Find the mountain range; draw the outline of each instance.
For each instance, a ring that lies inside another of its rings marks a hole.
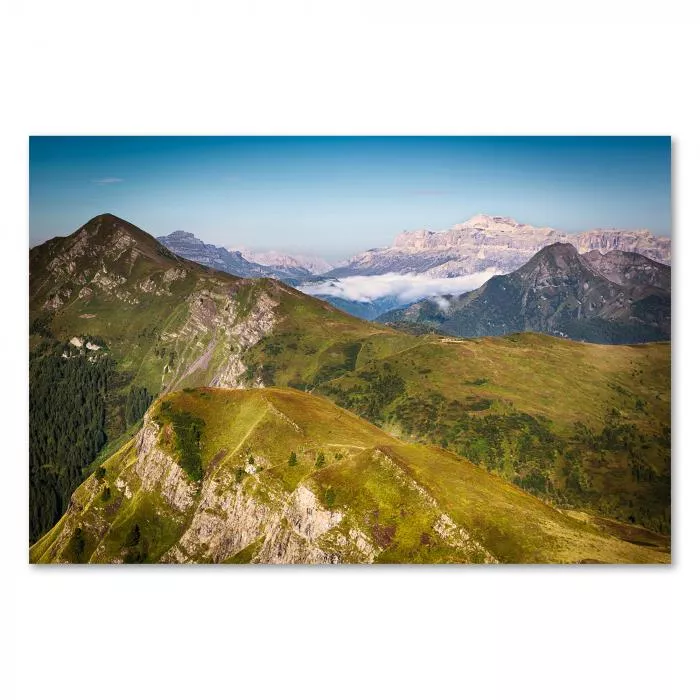
[[[333,266],[323,258],[309,255],[284,253],[272,250],[268,251],[255,251],[248,248],[239,248],[241,255],[250,261],[275,269],[288,271],[291,276],[302,277],[312,275],[322,275],[331,270]]]
[[[538,331],[590,342],[609,343],[629,343],[671,339],[671,272],[669,267],[636,253],[615,250],[604,254],[597,250],[580,255],[570,243],[554,243],[542,249],[514,273],[494,276],[478,289],[455,297],[443,297],[414,304],[405,309],[391,311],[379,317],[380,322],[423,324],[438,331],[462,337],[501,335],[522,331]]]
[[[452,277],[471,274],[492,268],[508,273],[518,268],[544,247],[556,242],[566,242],[572,244],[578,252],[620,250],[639,253],[653,260],[666,264],[671,262],[671,238],[656,237],[647,230],[596,229],[576,234],[569,234],[553,228],[521,224],[511,218],[481,214],[443,231],[420,230],[399,234],[390,247],[372,249],[351,258],[329,272],[329,276],[342,277],[352,275],[379,275],[389,272],[426,274],[432,277]]]
[[[218,270],[224,271],[240,277],[274,277],[273,271],[269,268],[247,260],[237,251],[230,251],[223,247],[219,247],[205,243],[192,233],[179,230],[165,236],[161,236],[157,240],[174,253],[184,258]]]
[[[485,276],[512,272],[524,264],[541,249],[556,242],[569,243],[581,253],[599,251],[603,254],[614,251],[633,252],[664,264],[671,264],[671,239],[653,236],[648,230],[629,231],[614,229],[597,229],[573,235],[555,229],[521,224],[510,218],[479,215],[449,229],[435,232],[424,230],[401,233],[390,247],[369,250],[333,267],[323,259],[312,256],[295,256],[274,251],[257,253],[248,249],[228,250],[205,243],[191,234],[179,230],[158,240],[180,256],[235,275],[245,277],[270,277],[287,281],[351,314],[369,320],[431,295],[424,291],[427,280],[450,279],[460,293],[476,289]],[[366,278],[365,293],[357,295],[357,278]],[[343,280],[353,280],[351,289]],[[374,286],[369,278],[376,278],[379,282]]]
[[[322,259],[302,256],[297,257],[272,251],[265,253],[257,253],[247,250],[231,250],[205,243],[191,232],[176,231],[166,236],[158,237],[159,241],[172,252],[182,257],[209,267],[241,277],[250,278],[267,277],[292,281],[306,279],[322,271],[327,271],[331,266]]]
[[[32,561],[552,561],[667,561],[670,529],[670,343],[601,346],[530,333],[466,340],[432,334],[417,336],[358,319],[274,279],[245,279],[181,258],[138,227],[106,213],[91,220],[68,236],[51,240],[30,250],[30,532]]]

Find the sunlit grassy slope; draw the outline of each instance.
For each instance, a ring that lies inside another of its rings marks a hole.
[[[668,562],[668,539],[661,537],[646,546],[630,543],[584,517],[569,516],[451,452],[432,446],[405,443],[323,398],[290,389],[194,389],[166,395],[150,409],[144,430],[104,463],[104,473],[94,473],[77,489],[66,516],[29,551],[32,562],[186,561],[276,561],[289,555],[290,561],[461,562]],[[197,479],[187,475],[181,465],[188,461],[202,465]],[[196,440],[189,440],[191,426],[195,426]],[[293,509],[303,495],[303,508]],[[162,467],[173,458],[170,471]],[[146,433],[154,429],[152,443]]]
[[[435,443],[463,455],[548,500],[566,507],[588,507],[599,513],[670,533],[670,342],[625,346],[605,346],[571,341],[529,332],[505,337],[460,340],[432,335],[416,337],[382,332],[380,328],[363,336],[345,331],[341,340],[333,329],[322,324],[292,328],[293,317],[288,314],[286,332],[263,340],[248,352],[248,362],[268,384],[286,384],[322,393],[338,403],[407,440]]]

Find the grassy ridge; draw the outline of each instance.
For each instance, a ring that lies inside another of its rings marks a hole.
[[[266,383],[296,386],[324,394],[342,406],[407,439],[443,445],[559,506],[592,508],[595,512],[670,533],[670,343],[659,343],[640,346],[598,346],[529,333],[505,337],[457,340],[430,335],[416,337],[376,330],[362,337],[355,328],[341,328],[346,340],[338,341],[337,331],[315,323],[305,335],[288,320],[285,332],[259,343],[247,355],[252,377],[264,365]],[[274,342],[273,355],[267,351]]]
[[[94,474],[75,492],[76,507],[30,551],[32,562],[75,561],[71,539],[78,527],[83,541],[81,561],[157,561],[184,536],[199,507],[221,524],[232,516],[231,488],[276,513],[284,513],[287,504],[301,488],[313,492],[322,511],[342,514],[342,520],[314,540],[314,545],[347,561],[361,560],[360,554],[348,543],[360,533],[377,562],[482,562],[494,557],[501,562],[566,562],[586,560],[652,562],[668,561],[667,541],[636,546],[582,518],[571,517],[450,452],[435,447],[405,443],[322,398],[289,389],[241,390],[205,389],[170,394],[152,409],[153,416],[165,406],[168,413],[194,416],[201,424],[200,453],[204,472],[192,506],[181,512],[164,501],[159,487],[147,487],[134,473],[137,441],[132,441],[104,463],[104,475]],[[234,562],[257,561],[264,548],[260,541],[275,534],[262,530],[237,551],[225,551],[221,560]],[[210,561],[205,546],[191,555],[195,561]],[[215,497],[216,484],[233,483]],[[297,464],[289,464],[292,451],[298,456]],[[318,455],[323,454],[326,461],[319,466]],[[112,495],[103,499],[106,487]]]

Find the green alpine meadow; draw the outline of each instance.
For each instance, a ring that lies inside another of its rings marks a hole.
[[[181,232],[163,241],[113,214],[100,214],[65,236],[52,238],[30,248],[29,341],[29,559],[31,563],[112,564],[328,564],[669,563],[671,559],[671,411],[670,250],[642,235],[581,238],[578,247],[618,245],[622,253],[589,254],[553,233],[486,216],[458,231],[473,238],[511,277],[494,277],[477,291],[426,293],[412,304],[403,291],[384,295],[381,305],[394,307],[373,321],[346,312],[349,285],[393,284],[386,262],[416,267],[402,279],[434,285],[435,277],[420,277],[427,263],[445,266],[445,255],[405,242],[365,255],[333,269],[318,262],[227,253]],[[499,235],[527,239],[510,258]],[[449,265],[467,265],[472,243],[466,242]]]

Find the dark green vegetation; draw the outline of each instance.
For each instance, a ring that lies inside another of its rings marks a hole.
[[[57,521],[68,506],[71,494],[84,478],[83,469],[92,462],[106,442],[106,396],[114,376],[113,362],[106,356],[88,358],[80,355],[66,359],[61,355],[69,350],[58,343],[43,342],[31,352],[29,385],[30,405],[29,463],[30,475],[30,540],[34,541]]]
[[[509,274],[494,276],[478,289],[450,299],[446,307],[429,300],[416,303],[405,309],[388,312],[378,320],[406,328],[417,325],[459,337],[472,337],[502,335],[523,331],[538,331],[590,342],[619,344],[669,340],[671,331],[671,268],[637,254],[615,251],[602,256],[598,250],[580,256],[571,244],[556,243],[543,249],[519,269]]]
[[[318,563],[323,562],[575,562],[585,560],[625,562],[668,562],[668,538],[634,527],[616,529],[607,521],[576,513],[568,515],[453,453],[433,446],[405,443],[321,397],[289,389],[203,389],[172,393],[157,402],[148,415],[170,414],[191,416],[200,426],[199,452],[204,471],[199,486],[192,483],[179,462],[168,465],[163,454],[172,455],[167,422],[160,426],[147,418],[144,439],[133,439],[105,463],[102,481],[94,474],[75,491],[74,504],[58,524],[30,550],[31,561],[218,562]],[[106,502],[100,497],[106,484],[112,489],[112,499]],[[253,457],[256,469],[239,472]],[[290,453],[297,454],[296,464],[290,464]]]
[[[74,531],[68,543],[68,553],[70,557],[70,561],[73,563],[83,563],[86,543],[82,530],[79,526]]]
[[[137,387],[131,386],[126,399],[125,412],[125,421],[128,426],[140,420],[153,400],[153,396],[148,391],[146,387]]]
[[[57,341],[46,334],[35,344],[30,354],[30,436],[29,451],[30,473],[30,540],[34,541],[56,522],[67,506],[72,492],[84,478],[91,463],[98,457],[110,437],[117,438],[131,425],[139,421],[153,398],[144,387],[130,387],[125,397],[124,390],[129,381],[129,374],[117,371],[115,362],[107,351],[78,349],[73,345]]]
[[[204,423],[199,417],[190,413],[176,410],[168,400],[160,404],[159,409],[154,415],[154,419],[161,428],[166,427],[161,433],[162,446],[173,452],[179,464],[193,481],[200,481],[203,476],[200,445]]]
[[[207,476],[214,467],[232,479],[226,488],[249,489],[261,481],[273,491],[258,494],[267,504],[280,497],[270,478],[288,495],[311,478],[319,503],[336,510],[350,509],[348,456],[356,436],[333,440],[319,433],[309,443],[284,436],[290,424],[273,420],[256,402],[225,402],[218,407],[232,414],[220,417],[204,406],[219,394],[194,387],[271,385],[296,388],[324,396],[367,420],[407,446],[438,445],[443,451],[411,452],[405,469],[414,469],[413,455],[426,454],[478,465],[480,472],[510,490],[507,480],[548,504],[593,518],[615,518],[631,529],[640,524],[661,533],[670,533],[670,344],[600,346],[531,333],[463,341],[430,333],[418,336],[361,321],[272,280],[239,280],[176,258],[141,230],[107,215],[94,220],[67,239],[55,239],[31,251],[30,302],[30,371],[44,388],[31,394],[33,416],[42,411],[49,419],[32,430],[54,432],[63,426],[41,358],[53,358],[56,373],[66,365],[110,368],[103,389],[86,403],[102,407],[102,424],[78,411],[74,437],[82,435],[86,454],[71,467],[41,455],[32,482],[53,481],[31,494],[36,521],[33,537],[38,537],[64,513],[72,521],[71,487],[54,484],[78,483],[92,469],[104,468],[79,485],[73,499],[89,494],[98,521],[83,527],[85,560],[159,561],[182,533],[194,499],[207,497]],[[145,432],[157,429],[159,449],[173,460],[184,479],[177,492],[181,510],[162,501],[172,496],[171,482],[160,480],[163,491],[129,499],[110,464],[135,471],[142,415],[153,398],[177,391],[178,401],[160,400],[148,411]],[[388,507],[377,515],[375,543],[396,539],[402,528],[390,519]],[[328,411],[296,412],[283,411],[307,431],[311,414],[319,421],[318,430],[332,431]],[[245,431],[257,436],[265,426],[280,448],[253,449]],[[138,522],[142,539],[134,551],[124,545],[129,527]],[[431,552],[432,562],[473,557],[437,548]],[[358,457],[357,464],[371,473],[380,457]],[[491,545],[497,559],[515,561],[519,555]],[[340,473],[348,478],[347,488],[333,480],[321,483],[323,475]],[[430,527],[410,540],[433,542]],[[252,559],[271,557],[270,550],[248,550]],[[367,500],[356,503],[357,508],[378,507]],[[397,561],[408,549],[393,549]],[[530,549],[522,560],[537,560]],[[381,560],[393,557],[383,546]],[[398,495],[390,507],[402,508]],[[281,548],[293,552],[291,540]],[[100,533],[109,524],[109,539]]]

